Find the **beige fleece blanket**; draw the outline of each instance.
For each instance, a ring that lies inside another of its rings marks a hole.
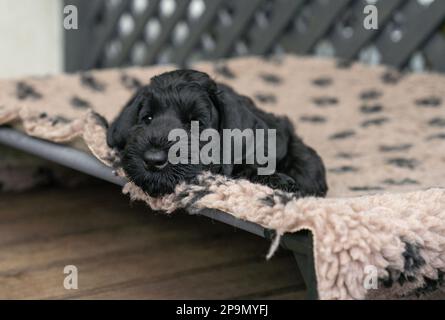
[[[297,199],[291,195],[245,181],[203,174],[198,185],[180,185],[174,194],[158,199],[150,198],[131,182],[123,189],[131,198],[146,201],[152,208],[171,212],[181,207],[193,213],[203,208],[218,209],[276,231],[278,235],[308,228],[313,233],[315,265],[320,299],[409,298],[428,298],[440,296],[445,268],[445,185],[445,77],[435,74],[403,74],[381,67],[369,67],[359,64],[351,65],[332,60],[287,56],[282,59],[241,58],[215,64],[203,62],[194,68],[210,73],[216,80],[232,85],[238,92],[251,96],[264,110],[288,115],[295,125],[299,135],[319,152],[327,166],[330,191],[326,199],[307,198]],[[51,77],[0,81],[0,124],[9,124],[31,135],[61,143],[70,143],[77,148],[85,148],[105,163],[111,165],[113,153],[105,143],[106,123],[114,118],[137,87],[148,82],[152,76],[173,68],[168,65],[146,68],[130,68]]]

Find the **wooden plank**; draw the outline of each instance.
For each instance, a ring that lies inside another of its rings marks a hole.
[[[382,56],[382,62],[393,66],[399,68],[403,67],[408,61],[412,54],[424,44],[432,35],[437,28],[443,21],[445,14],[445,1],[433,1],[428,7],[424,7],[416,1],[411,1],[403,8],[403,12],[406,22],[404,22],[402,31],[404,35],[400,41],[396,42],[392,41],[389,32],[385,32],[377,39],[376,44]]]
[[[148,6],[142,14],[135,17],[135,25],[134,29],[130,35],[123,39],[122,44],[122,49],[118,56],[112,60],[106,63],[106,67],[117,67],[122,65],[129,56],[130,52],[137,40],[141,38],[145,30],[146,25],[149,19],[154,16],[159,5],[160,0],[154,0],[150,1]]]
[[[101,192],[97,192],[97,188],[88,188],[76,191],[74,195],[68,195],[67,191],[62,191],[53,190],[40,194],[40,198],[45,199],[46,203],[40,203],[31,197],[28,201],[40,205],[30,208],[28,202],[17,204],[12,203],[8,210],[0,210],[0,248],[9,249],[13,246],[31,243],[41,246],[52,241],[61,241],[67,237],[111,230],[118,233],[122,229],[152,222],[157,222],[146,232],[163,232],[164,228],[168,229],[174,227],[176,222],[166,217],[154,217],[152,212],[143,204],[136,206],[129,207],[127,198],[120,194],[119,188],[112,188],[104,185]],[[177,222],[189,227],[189,231],[198,232],[206,218],[195,220],[186,215],[178,215]],[[219,223],[213,230],[220,232],[228,229],[221,229]],[[203,230],[202,234],[211,237],[215,235]],[[51,201],[47,201],[50,196]],[[17,217],[12,216],[17,213]]]
[[[2,234],[0,238],[0,248],[21,241],[36,241],[40,240],[44,241],[50,238],[54,238],[68,234],[79,232],[85,232],[92,229],[93,227],[97,229],[116,226],[120,223],[128,221],[116,214],[113,216],[112,214],[108,215],[107,211],[102,211],[80,215],[71,214],[77,210],[77,205],[70,205],[60,209],[65,211],[60,213],[60,217],[57,217],[58,212],[54,210],[42,211],[37,212],[28,218],[15,220],[0,224],[0,231]],[[66,225],[66,228],[54,228],[54,221],[59,220]]]
[[[290,253],[281,250],[270,262],[264,259],[271,242],[243,232],[238,232],[234,228],[200,217],[178,214],[173,217],[150,213],[144,205],[128,206],[128,199],[120,193],[120,189],[105,185],[78,189],[50,189],[23,195],[9,195],[1,199],[9,205],[0,210],[0,238],[2,254],[0,261],[0,298],[6,299],[79,298],[165,298],[172,297],[185,298],[189,296],[201,298],[265,296],[286,290],[292,287],[300,289],[302,282]],[[67,265],[75,265],[79,271],[79,289],[68,291],[63,288],[63,268]],[[11,235],[17,240],[13,243],[4,240]],[[43,206],[45,200],[49,205]],[[28,208],[28,214],[23,209]]]
[[[332,1],[322,1],[312,2],[310,7],[312,15],[308,22],[307,32],[303,33],[292,32],[284,36],[281,40],[281,45],[288,51],[303,54],[308,54],[319,40],[327,33],[338,16],[351,1],[352,0],[338,0]]]
[[[143,65],[149,65],[154,63],[157,56],[160,52],[169,42],[170,37],[173,30],[176,25],[184,16],[189,6],[190,0],[183,0],[178,2],[177,3],[177,7],[174,13],[169,17],[167,19],[161,20],[161,32],[160,34],[153,44],[147,46],[147,51],[143,59]]]
[[[274,10],[268,28],[262,32],[256,29],[253,33],[253,37],[250,52],[256,55],[262,55],[267,54],[280,37],[284,30],[289,24],[291,20],[295,17],[296,13],[301,7],[304,4],[305,0],[278,0],[274,6]]]
[[[213,59],[219,59],[228,56],[234,45],[236,41],[241,35],[248,26],[254,14],[257,9],[265,0],[251,0],[249,1],[242,1],[234,2],[236,5],[235,14],[233,18],[233,22],[231,26],[227,28],[221,29],[216,40],[217,40],[214,51],[211,53],[206,55],[206,58]]]
[[[189,224],[181,224],[185,228],[172,227],[163,223],[157,224],[155,228],[150,227],[147,222],[107,228],[88,230],[82,233],[66,234],[57,238],[52,238],[45,241],[40,240],[23,242],[3,247],[4,253],[0,262],[0,276],[5,275],[29,273],[47,269],[67,261],[74,263],[82,263],[86,260],[93,260],[101,257],[131,254],[137,254],[141,252],[163,250],[170,246],[176,247],[177,243],[195,245],[205,241],[212,241],[216,238],[220,238],[230,233],[226,228],[222,230],[218,227],[210,228],[204,232]],[[241,236],[246,239],[242,234],[233,235],[234,242]],[[202,227],[208,227],[207,223],[196,223]]]
[[[77,206],[83,206],[95,200],[102,201],[102,207],[106,208],[109,203],[114,204],[120,204],[125,195],[120,195],[120,187],[103,183],[97,183],[103,188],[103,192],[96,193],[98,186],[86,186],[81,190],[77,190],[68,201],[67,194],[73,189],[65,188],[45,188],[26,191],[26,202],[23,202],[23,193],[0,193],[0,226],[12,222],[20,220],[26,223],[26,220],[35,216],[58,214],[59,210]],[[90,213],[90,209],[76,213],[80,216]],[[107,201],[110,194],[114,195],[115,198]],[[33,207],[31,211],[29,203],[32,203]],[[49,197],[52,201],[47,201]]]
[[[218,11],[225,0],[211,0],[206,2],[206,7],[205,11],[198,21],[194,24],[190,25],[190,34],[189,36],[180,48],[177,49],[173,55],[172,62],[182,66],[186,63],[187,58],[193,50],[197,45],[201,38],[203,34],[209,27],[214,21],[214,19]]]
[[[253,298],[257,292],[272,291],[294,284],[296,291],[300,288],[297,284],[298,280],[293,276],[294,268],[294,263],[290,257],[277,258],[272,262],[260,261],[253,261],[249,263],[235,264],[210,268],[204,271],[199,274],[199,282],[196,274],[185,274],[178,277],[179,278],[144,282],[106,292],[99,292],[91,295],[87,295],[82,298],[91,299],[203,299],[234,299],[252,296]]]
[[[96,229],[82,233],[67,234],[47,241],[42,240],[21,242],[17,244],[10,245],[2,248],[4,252],[0,261],[0,276],[4,276],[25,273],[32,273],[40,270],[44,270],[67,261],[74,263],[81,263],[85,260],[118,253],[126,253],[144,250],[152,250],[160,246],[165,242],[179,241],[182,235],[184,241],[190,242],[197,239],[202,240],[196,235],[184,232],[179,232],[175,229],[162,232],[154,232],[142,224],[137,225],[133,225],[118,226],[102,229]]]
[[[357,18],[350,27],[354,30],[353,35],[349,38],[344,37],[339,30],[334,29],[334,30],[330,39],[335,48],[336,56],[348,60],[354,59],[361,49],[373,39],[380,32],[391,17],[394,10],[398,8],[406,2],[406,0],[388,0],[384,1],[379,1],[375,4],[378,10],[378,24],[379,22],[378,30],[366,30],[363,26],[363,18],[364,20],[363,9],[365,4],[361,1],[354,5],[354,14]]]
[[[167,238],[163,238],[152,244],[148,240],[145,246],[141,246],[131,249],[114,250],[107,249],[105,253],[100,253],[95,256],[91,256],[92,252],[82,258],[76,258],[71,250],[67,250],[65,257],[44,267],[32,268],[32,261],[29,261],[30,266],[23,270],[14,270],[0,273],[1,298],[23,298],[80,297],[95,292],[106,292],[118,290],[117,295],[121,293],[123,288],[137,285],[141,283],[149,283],[176,279],[176,285],[183,282],[178,279],[183,275],[193,274],[196,280],[197,275],[219,267],[223,269],[238,260],[242,264],[254,259],[266,264],[264,256],[268,246],[261,245],[256,241],[240,241],[239,235],[227,237],[217,237],[213,240],[179,241],[171,241]],[[63,273],[63,266],[73,264],[79,269],[79,291],[67,291],[62,287]],[[63,247],[60,245],[58,253],[63,253]],[[95,243],[87,243],[91,248]]]

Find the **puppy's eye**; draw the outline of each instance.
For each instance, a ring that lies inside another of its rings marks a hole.
[[[153,119],[153,117],[149,115],[147,115],[142,118],[142,119],[144,123],[149,124]]]

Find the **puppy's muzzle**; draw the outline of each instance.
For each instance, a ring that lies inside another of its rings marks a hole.
[[[168,156],[166,151],[162,150],[149,150],[144,152],[143,157],[144,162],[147,169],[151,168],[155,168],[159,170],[163,169],[168,163]]]

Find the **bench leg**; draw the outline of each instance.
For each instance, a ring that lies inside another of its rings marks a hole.
[[[306,287],[306,300],[318,300],[317,284],[312,251],[310,254],[304,254],[293,252],[295,258],[300,271],[303,277]]]
[[[304,281],[307,289],[306,295],[306,299],[311,300],[318,300],[318,295],[317,282],[315,270],[315,265],[313,253],[313,238],[311,232],[304,230],[296,233],[283,235],[280,243],[282,247],[292,252]],[[271,230],[265,230],[265,237],[269,239],[274,239],[275,235],[275,232]]]

